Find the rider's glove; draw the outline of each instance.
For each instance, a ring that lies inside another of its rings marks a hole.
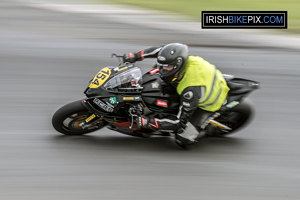
[[[155,118],[151,118],[144,116],[140,115],[142,116],[138,116],[136,121],[138,129],[141,130],[145,129],[149,129],[154,131],[158,130],[158,124]]]
[[[133,63],[137,61],[143,60],[144,58],[143,53],[144,55],[144,51],[142,50],[140,51],[139,51],[135,53],[130,52],[128,53],[123,55],[123,62],[128,62]]]
[[[123,55],[123,60],[124,64],[126,62],[134,63],[136,61],[135,56],[136,55],[130,52],[128,53]]]

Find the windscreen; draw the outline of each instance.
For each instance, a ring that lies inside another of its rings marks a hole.
[[[140,83],[142,78],[142,74],[140,69],[138,68],[133,68],[118,74],[105,83],[104,88],[109,90],[113,90],[123,88],[139,88],[140,86],[139,82]]]

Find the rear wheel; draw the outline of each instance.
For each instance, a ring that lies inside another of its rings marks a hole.
[[[52,118],[52,124],[55,130],[63,134],[68,135],[81,135],[93,132],[100,129],[106,125],[108,123],[101,118],[93,122],[91,122],[91,125],[87,128],[83,128],[79,125],[87,118],[92,115],[92,113],[85,109],[80,100],[68,104],[58,109],[55,113]]]
[[[225,136],[233,133],[242,128],[250,122],[254,115],[254,112],[252,104],[250,100],[249,99],[245,99],[238,105],[220,114],[222,115],[215,119],[214,120],[219,122],[227,126],[232,129],[228,131],[220,128],[209,125],[208,128],[207,127],[210,136]]]

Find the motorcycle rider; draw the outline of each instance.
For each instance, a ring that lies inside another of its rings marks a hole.
[[[134,62],[143,60],[145,58],[157,58],[156,66],[159,68],[161,79],[171,86],[176,88],[177,93],[180,95],[181,100],[179,112],[177,116],[173,116],[171,115],[163,119],[154,118],[141,115],[137,119],[137,124],[139,129],[150,129],[154,131],[171,132],[175,134],[176,143],[182,147],[186,147],[197,142],[198,139],[205,135],[205,131],[204,130],[210,120],[218,116],[217,112],[225,101],[226,100],[229,89],[220,71],[213,65],[206,61],[202,58],[197,56],[190,56],[188,52],[188,45],[177,43],[173,43],[162,46],[152,47],[132,53],[131,52],[124,54],[123,59],[124,62]]]

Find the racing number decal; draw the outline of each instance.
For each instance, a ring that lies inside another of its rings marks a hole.
[[[89,86],[89,88],[97,88],[101,86],[109,77],[111,74],[111,72],[109,68],[105,68],[101,70],[100,70],[94,78]]]

